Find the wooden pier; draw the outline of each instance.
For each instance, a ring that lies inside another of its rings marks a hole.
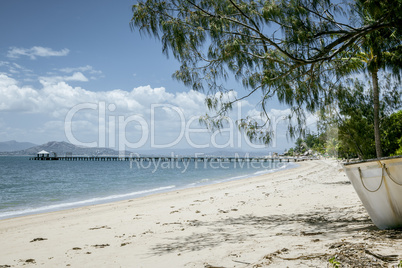
[[[315,158],[308,158],[304,157],[300,158],[294,157],[251,157],[247,156],[243,157],[237,156],[233,157],[221,156],[200,156],[196,157],[186,156],[120,156],[59,156],[38,156],[34,157],[30,157],[29,160],[52,161],[117,161],[127,161],[138,162],[142,161],[163,162],[189,162],[187,161],[194,162],[252,162],[266,162],[270,161],[289,162],[296,162],[317,159]]]

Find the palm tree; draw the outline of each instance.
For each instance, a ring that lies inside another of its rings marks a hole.
[[[388,71],[400,80],[400,75],[402,67],[402,42],[401,33],[398,33],[398,29],[380,29],[369,34],[363,37],[360,43],[360,51],[351,58],[351,62],[354,67],[358,69],[367,71],[371,77],[373,92],[374,126],[374,133],[377,159],[383,156],[380,131],[380,91],[378,74],[380,70]],[[375,21],[380,16],[387,15],[378,10],[378,7],[370,5],[370,1],[366,1],[362,0],[360,15],[364,22],[369,23]]]
[[[362,67],[368,71],[370,75],[373,89],[374,119],[374,134],[376,149],[376,153],[378,159],[383,156],[382,148],[381,144],[380,127],[380,91],[379,84],[378,73],[380,69],[380,66],[384,64],[381,60],[382,56],[378,53],[374,53],[372,47],[368,46],[367,45],[366,52],[362,51],[356,55],[355,59],[361,61]]]

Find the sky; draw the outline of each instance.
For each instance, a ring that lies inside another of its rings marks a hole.
[[[273,117],[277,131],[273,145],[268,147],[258,144],[251,144],[236,128],[235,121],[245,115],[259,117],[258,96],[240,102],[231,114],[227,126],[220,132],[209,133],[198,121],[199,116],[205,115],[208,111],[204,103],[205,93],[194,91],[173,79],[172,75],[180,66],[177,60],[162,54],[160,41],[131,29],[129,23],[132,16],[131,6],[136,2],[132,0],[87,0],[83,1],[73,0],[1,0],[0,5],[0,30],[2,34],[0,41],[0,142],[11,140],[41,144],[51,141],[66,141],[78,145],[96,147],[124,148],[132,151],[150,149],[155,150],[181,148],[200,149],[208,148],[223,150],[230,149],[279,151],[294,146],[294,141],[286,139],[286,126],[281,119],[290,110],[274,100],[270,104],[270,113]],[[246,91],[232,80],[227,83],[236,90],[227,99],[243,95]]]

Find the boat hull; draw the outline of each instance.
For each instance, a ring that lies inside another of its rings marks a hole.
[[[346,173],[354,188],[367,211],[371,219],[376,226],[381,229],[385,229],[402,228],[402,155],[395,157],[390,157],[352,163],[345,163],[343,166]]]

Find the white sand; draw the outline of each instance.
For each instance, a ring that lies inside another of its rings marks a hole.
[[[380,231],[372,223],[339,164],[332,160],[319,160],[299,163],[301,167],[242,180],[161,194],[126,201],[4,220],[0,220],[0,267],[36,266],[47,267],[260,267],[327,267],[329,258],[336,256],[336,260],[345,265],[353,265],[353,261],[368,265],[396,265],[402,258],[402,231]],[[401,254],[387,262],[380,260],[382,255]]]

